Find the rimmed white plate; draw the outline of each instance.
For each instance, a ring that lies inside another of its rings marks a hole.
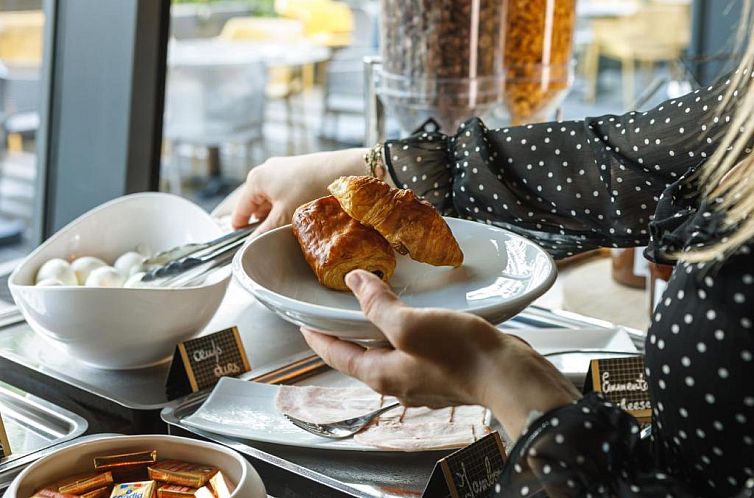
[[[241,439],[290,446],[329,450],[381,452],[399,452],[395,450],[388,450],[358,443],[352,438],[337,440],[324,438],[307,432],[293,425],[276,409],[275,400],[279,386],[251,382],[229,377],[223,377],[200,408],[191,415],[182,420],[183,424],[205,431]],[[434,451],[453,451],[451,450],[428,450],[416,449],[411,452]],[[498,429],[499,425],[493,419],[492,424],[493,429]]]
[[[594,328],[572,329],[562,328],[544,329],[522,329],[504,330],[525,340],[537,351],[542,354],[562,373],[577,385],[581,386],[592,359],[637,355],[637,349],[625,329],[618,327],[614,328]]]
[[[413,307],[437,307],[472,313],[494,323],[500,323],[518,313],[548,289],[556,279],[556,267],[551,257],[536,244],[509,231],[479,223],[452,218],[445,218],[464,253],[464,263],[460,268],[436,267],[414,261],[407,257],[398,255],[398,263],[390,284],[403,301]],[[233,266],[234,274],[243,287],[262,303],[287,321],[346,339],[364,343],[386,340],[381,332],[367,320],[352,293],[331,290],[320,285],[304,257],[289,225],[266,233],[250,241],[236,255]]]

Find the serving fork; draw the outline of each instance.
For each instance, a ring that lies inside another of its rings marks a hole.
[[[323,424],[318,424],[304,421],[286,414],[283,415],[292,423],[298,427],[312,434],[323,437],[333,439],[344,439],[353,436],[369,424],[372,420],[388,411],[400,406],[400,402],[395,402],[363,415],[356,417],[336,422]]]

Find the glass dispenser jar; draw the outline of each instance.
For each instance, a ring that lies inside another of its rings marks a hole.
[[[504,91],[504,101],[513,125],[547,120],[549,115],[560,104],[572,82],[572,47],[576,16],[576,0],[509,0],[505,36],[504,64],[506,76]]]
[[[381,46],[382,68],[376,78],[377,92],[390,114],[395,116],[404,132],[412,132],[428,118],[433,118],[446,133],[453,133],[461,122],[473,116],[482,116],[501,102],[503,85],[502,55],[506,0],[381,0]]]

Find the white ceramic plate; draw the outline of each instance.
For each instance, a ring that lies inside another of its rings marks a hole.
[[[547,290],[556,279],[556,267],[550,256],[536,244],[508,231],[483,224],[452,218],[445,218],[464,253],[464,264],[460,268],[436,267],[414,261],[407,257],[398,255],[398,264],[390,284],[407,304],[416,307],[438,307],[472,313],[497,324],[515,315]],[[269,232],[250,241],[234,258],[234,274],[244,288],[285,320],[357,342],[384,341],[384,335],[366,319],[353,295],[328,289],[320,285],[304,257],[289,225]]]
[[[550,329],[523,329],[506,331],[525,340],[536,350],[543,355],[562,373],[578,385],[582,382],[592,359],[620,356],[635,354],[637,350],[628,333],[620,327],[612,328],[577,329],[556,328]]]
[[[339,440],[330,440],[310,434],[294,426],[279,413],[275,406],[275,397],[278,390],[277,386],[256,383],[228,377],[223,377],[203,405],[192,415],[182,420],[186,425],[205,431],[241,439],[284,445],[331,450],[374,451],[380,452],[385,450],[359,444],[351,439]],[[598,350],[633,352],[637,350],[627,333],[622,329],[597,328],[593,329],[522,329],[508,331],[527,341],[540,353],[545,354],[577,349],[595,351],[583,354],[548,357],[561,372],[581,383],[588,367],[589,359],[603,356]],[[340,387],[364,385],[335,371],[329,371],[301,383]],[[493,417],[492,426],[505,438],[503,430]]]
[[[396,452],[371,446],[360,444],[352,439],[333,440],[311,434],[293,425],[276,409],[275,400],[279,386],[251,382],[229,377],[223,377],[200,408],[181,423],[205,431],[241,439],[291,446],[330,450],[385,452]],[[497,425],[493,421],[493,428],[498,429]]]

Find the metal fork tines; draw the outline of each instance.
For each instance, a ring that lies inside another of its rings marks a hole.
[[[333,439],[342,439],[350,437],[356,434],[369,424],[372,420],[386,412],[400,406],[400,403],[396,402],[364,415],[337,422],[322,424],[310,423],[285,414],[285,417],[292,423],[298,427],[310,433],[323,437]]]

